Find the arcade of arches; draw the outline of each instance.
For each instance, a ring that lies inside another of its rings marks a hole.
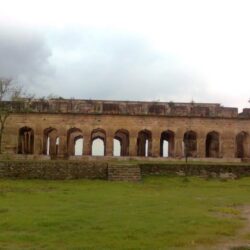
[[[0,102],[12,111],[6,121],[5,128],[2,138],[2,152],[12,155],[18,154],[17,158],[35,158],[74,158],[74,156],[101,156],[130,157],[147,157],[180,158],[186,157],[199,158],[222,158],[226,161],[235,158],[250,158],[250,108],[246,108],[240,113],[236,107],[225,107],[215,103],[192,103],[118,101],[98,100],[53,99],[47,100],[36,99],[19,102]]]
[[[90,155],[94,156],[98,155],[109,156],[134,156],[145,157],[149,156],[158,157],[206,157],[217,158],[224,157],[222,147],[223,140],[221,134],[216,130],[209,131],[201,137],[195,130],[188,130],[183,133],[182,137],[176,136],[176,132],[168,129],[164,130],[155,138],[153,133],[149,129],[145,129],[135,132],[131,136],[129,130],[122,128],[117,130],[112,134],[102,128],[95,128],[89,134],[79,128],[75,127],[69,128],[64,135],[56,127],[48,127],[43,130],[41,144],[42,144],[40,154],[55,156],[60,155],[74,156],[75,155]],[[18,139],[17,154],[35,154],[34,146],[38,145],[35,130],[31,127],[25,126],[18,129]],[[244,131],[239,131],[232,140],[235,151],[234,157],[239,158],[246,158],[250,157],[250,138],[248,133]]]

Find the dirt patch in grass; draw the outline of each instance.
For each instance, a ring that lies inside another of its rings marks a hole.
[[[239,230],[238,230],[236,234],[228,239],[228,238],[223,239],[221,242],[213,247],[212,247],[208,249],[233,250],[250,250],[250,236],[249,238],[250,232],[250,205],[246,205],[241,207],[235,208],[226,208],[216,211],[216,216],[229,217],[233,217],[238,216],[238,212],[239,210],[239,215],[241,219],[245,221],[244,226]],[[206,248],[200,247],[196,248],[200,250],[202,250]]]

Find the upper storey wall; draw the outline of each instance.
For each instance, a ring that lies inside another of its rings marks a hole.
[[[233,108],[223,107],[218,104],[192,103],[157,102],[145,102],[123,101],[112,101],[90,100],[52,99],[50,100],[35,100],[29,101],[27,100],[19,102],[1,102],[0,104],[8,107],[14,112],[23,112],[46,113],[68,113],[91,114],[107,114],[130,115],[154,115],[161,116],[184,117],[188,116],[193,117],[204,117],[227,118],[238,118],[238,108]],[[250,118],[250,111],[243,116],[240,117]]]
[[[244,118],[250,118],[250,108],[244,108],[242,113],[239,114],[239,117]]]

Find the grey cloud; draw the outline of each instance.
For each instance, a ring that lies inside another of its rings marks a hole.
[[[53,53],[52,60],[57,69],[56,77],[56,83],[53,88],[54,93],[59,91],[59,95],[68,97],[73,96],[77,98],[106,99],[143,100],[151,100],[160,97],[169,98],[167,97],[174,96],[190,100],[190,96],[195,96],[198,93],[192,93],[193,88],[200,94],[204,92],[204,84],[191,72],[181,66],[176,58],[170,54],[162,54],[152,48],[143,37],[139,37],[134,34],[130,34],[108,30],[70,29],[59,32],[50,33],[50,42]]]
[[[135,34],[112,30],[98,29],[66,28],[59,30],[47,30],[43,32],[19,29],[6,29],[0,27],[0,75],[14,77],[27,86],[32,93],[42,96],[52,93],[67,98],[73,97],[78,98],[137,100],[153,100],[161,98],[176,101],[183,100],[188,101],[191,97],[204,96],[204,83],[191,72],[182,66],[174,55],[168,54],[163,54],[152,48],[146,39]]]
[[[43,36],[37,32],[33,30],[24,29],[16,27],[8,27],[0,26],[0,71],[0,76],[10,77],[16,80],[31,90],[36,92],[41,87],[44,79],[52,74],[53,70],[49,64],[48,60],[51,55],[50,49],[49,49]]]

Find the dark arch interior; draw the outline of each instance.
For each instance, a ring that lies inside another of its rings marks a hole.
[[[219,156],[219,133],[218,133],[214,131],[209,133],[208,132],[206,139],[206,157],[218,158]]]
[[[146,130],[143,130],[138,133],[137,144],[137,155],[140,156],[151,156],[152,154],[152,134],[150,131]]]
[[[68,155],[75,155],[75,152],[76,148],[75,150],[76,141],[81,138],[83,138],[83,135],[81,129],[74,127],[75,128],[70,128],[67,133],[67,141]]]
[[[168,143],[168,149],[167,156],[170,157],[174,157],[174,149],[175,139],[174,132],[172,131],[169,130],[162,132],[160,142],[160,156],[163,157],[164,155],[164,141]]]
[[[34,150],[34,133],[33,129],[32,129],[28,127],[22,127],[24,128],[20,128],[19,132],[18,149],[18,154],[33,154]]]
[[[57,143],[59,140],[58,133],[57,135],[57,130],[54,128],[51,127],[44,130],[43,148],[43,154],[47,155],[57,155],[59,151],[59,144]]]
[[[245,158],[249,156],[249,151],[248,153],[249,147],[249,136],[246,132],[242,131],[236,137],[236,157],[239,158]]]
[[[120,156],[128,156],[129,154],[129,132],[127,130],[121,129],[122,130],[118,130],[115,134],[114,139],[118,140],[120,143]]]
[[[195,132],[193,131],[187,131],[184,135],[183,141],[184,143],[184,153],[185,157],[196,157],[197,155],[197,136]]]

